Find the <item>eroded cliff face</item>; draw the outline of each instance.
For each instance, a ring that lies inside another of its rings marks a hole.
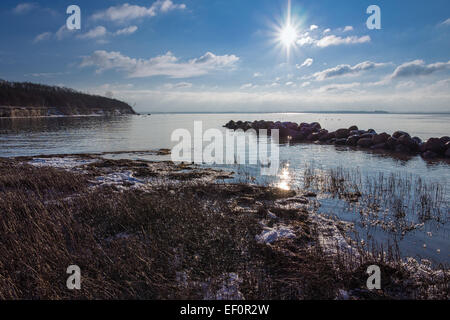
[[[64,110],[60,110],[57,108],[31,107],[22,107],[0,106],[0,118],[11,118],[34,117],[61,116],[91,115],[108,116],[122,115],[131,114],[135,114],[132,109],[124,108],[111,109],[107,110],[99,109],[90,109],[88,110],[84,108],[83,109],[73,108],[64,108]]]
[[[16,118],[17,117],[39,117],[46,116],[50,113],[49,112],[48,108],[43,108],[21,107],[0,107],[0,117]]]

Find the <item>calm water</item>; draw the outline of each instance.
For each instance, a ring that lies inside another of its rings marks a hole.
[[[431,137],[450,135],[450,115],[400,115],[378,114],[161,114],[148,116],[132,116],[112,118],[91,117],[69,118],[6,119],[0,119],[0,157],[48,154],[149,150],[161,148],[170,148],[175,144],[169,140],[174,129],[183,128],[193,131],[194,121],[202,121],[204,130],[210,128],[220,128],[230,120],[264,120],[304,122],[319,122],[325,129],[334,130],[356,124],[362,129],[372,128],[379,132],[392,133],[397,130],[407,131],[413,136],[418,136],[424,139]],[[401,159],[365,151],[350,151],[345,147],[300,144],[294,145],[282,144],[280,148],[280,158],[282,165],[279,176],[272,178],[263,178],[258,175],[258,168],[253,166],[235,167],[230,169],[255,177],[257,182],[267,182],[285,188],[303,187],[303,175],[305,167],[312,167],[318,170],[326,170],[332,168],[357,169],[363,177],[374,177],[382,173],[386,177],[393,174],[416,181],[419,177],[428,184],[439,184],[443,187],[444,201],[440,204],[441,218],[427,220],[421,228],[410,231],[402,235],[397,232],[386,231],[376,227],[367,228],[362,225],[361,219],[353,207],[342,201],[327,198],[321,200],[321,212],[335,215],[344,220],[354,222],[363,239],[368,240],[372,237],[376,240],[385,243],[397,238],[402,255],[427,258],[437,262],[450,262],[450,231],[448,210],[450,183],[449,163],[437,162],[429,163],[416,156]],[[408,214],[404,219],[412,223],[424,222],[406,208]],[[134,158],[149,158],[143,155],[133,155]]]

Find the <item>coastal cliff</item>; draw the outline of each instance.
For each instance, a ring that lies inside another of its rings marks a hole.
[[[19,117],[69,116],[78,115],[117,115],[136,114],[132,107],[124,102],[118,100],[95,95],[86,94],[67,88],[57,87],[38,84],[0,81],[0,117],[14,118]]]

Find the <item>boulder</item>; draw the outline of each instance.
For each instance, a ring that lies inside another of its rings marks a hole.
[[[376,134],[376,131],[374,129],[370,129],[366,131],[369,133]]]
[[[427,140],[427,141],[423,146],[421,151],[431,151],[435,153],[443,153],[444,151],[444,144],[442,144],[440,139],[438,138],[431,138]]]
[[[335,138],[335,134],[333,133],[328,133],[324,135],[319,139],[319,141],[324,142],[329,141],[334,138]]]
[[[348,138],[350,134],[350,130],[348,129],[338,129],[335,133],[336,138],[339,139]]]
[[[402,144],[397,144],[395,147],[394,151],[398,153],[406,153],[410,152],[410,149],[406,146]]]
[[[279,127],[279,137],[282,138],[286,138],[290,136],[291,136],[291,130],[282,125],[280,126]]]
[[[433,159],[438,157],[438,154],[434,152],[430,151],[425,151],[427,152],[422,153],[422,157],[425,159]]]
[[[312,141],[322,141],[322,138],[328,135],[328,131],[324,129],[319,130],[321,131],[312,134],[313,138],[312,136]]]
[[[352,126],[347,129],[350,131],[358,131],[358,127],[355,125]]]
[[[406,132],[402,131],[398,131],[394,132],[392,136],[397,139],[404,135],[408,135],[408,136],[410,135]]]
[[[287,122],[282,124],[284,125],[284,126],[289,129],[294,130],[298,130],[298,125],[295,123],[291,122]]]
[[[319,133],[321,137],[328,134],[329,132],[329,131],[325,129],[321,129],[318,133]]]
[[[305,122],[301,123],[298,127],[299,127],[299,129],[305,128],[309,128],[311,126],[307,123],[303,123]]]
[[[336,139],[334,143],[336,145],[346,145],[347,139],[345,138],[341,138],[343,139]]]
[[[445,155],[446,158],[450,158],[450,148],[446,150]]]
[[[300,133],[300,134],[306,138],[307,137],[314,132],[312,130],[311,128],[303,128],[299,131]]]
[[[372,139],[370,138],[362,138],[358,140],[357,145],[360,147],[367,148],[371,147],[373,143],[372,144]]]
[[[409,150],[414,151],[418,151],[419,149],[419,144],[413,139],[408,135],[402,135],[398,140],[398,142],[408,148]]]
[[[236,123],[232,120],[231,120],[223,127],[227,127],[226,128],[234,130],[236,127]]]
[[[371,149],[377,150],[381,149],[385,149],[387,148],[386,143],[378,143],[380,144],[376,144],[371,147]]]
[[[398,143],[398,140],[397,139],[393,137],[389,137],[387,141],[386,140],[386,144],[389,149],[394,150]]]
[[[359,139],[360,139],[359,135],[353,135],[348,138],[347,139],[346,144],[350,146],[356,146]]]
[[[386,143],[390,136],[390,135],[384,132],[380,134],[373,135],[372,140],[373,144],[376,145],[384,143]]]
[[[317,132],[318,131],[321,129],[321,126],[318,122],[314,122],[310,124],[310,126],[313,130]]]
[[[439,139],[441,143],[445,145],[446,143],[450,141],[450,137],[446,136],[445,136],[443,137],[442,137]]]
[[[412,138],[415,142],[416,141],[418,145],[421,145],[422,144],[422,140],[418,137],[416,136]]]
[[[372,139],[375,134],[371,133],[367,132],[369,133],[365,133],[361,135],[360,136],[361,139]]]
[[[316,135],[319,133],[314,132],[310,134],[309,134],[306,139],[308,141],[314,141],[318,140],[318,136]]]
[[[305,140],[306,138],[307,137],[300,132],[301,131],[296,131],[294,135],[292,135],[292,141],[296,142],[300,142]]]

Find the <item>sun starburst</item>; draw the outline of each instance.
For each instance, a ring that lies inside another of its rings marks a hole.
[[[274,36],[277,47],[281,48],[285,52],[288,59],[291,53],[291,51],[297,49],[297,41],[299,38],[301,28],[301,24],[298,18],[292,15],[291,5],[291,1],[288,0],[286,14],[278,23],[274,25]]]

